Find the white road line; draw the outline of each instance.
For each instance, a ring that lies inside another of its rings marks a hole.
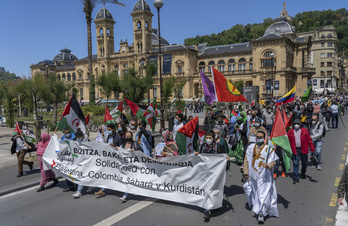
[[[95,226],[100,226],[111,225],[116,223],[142,209],[150,205],[156,201],[157,200],[147,201],[152,199],[146,199],[143,201],[139,202],[136,204],[106,219],[94,225]]]

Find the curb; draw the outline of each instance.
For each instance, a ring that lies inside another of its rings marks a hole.
[[[11,193],[21,190],[23,190],[30,187],[35,186],[36,186],[40,185],[40,181],[34,181],[36,182],[32,182],[25,184],[15,187],[7,189],[6,190],[0,191],[0,197],[8,194]],[[60,179],[63,177],[59,176],[55,178]]]

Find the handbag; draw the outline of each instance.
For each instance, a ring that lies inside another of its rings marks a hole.
[[[317,166],[319,163],[318,159],[317,159],[316,155],[312,155],[310,158],[311,162],[313,166]]]

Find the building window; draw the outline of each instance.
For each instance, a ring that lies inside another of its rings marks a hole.
[[[83,75],[81,74],[79,74],[79,80],[82,80],[83,79]]]
[[[328,42],[327,45],[328,47],[332,47],[333,45],[333,43],[332,42]]]
[[[332,67],[333,63],[331,62],[327,62],[327,66],[330,67]]]
[[[64,73],[62,76],[62,81],[65,82],[66,80],[66,75]]]
[[[204,62],[200,62],[199,65],[199,70],[203,72],[205,72],[205,63]]]
[[[230,59],[228,62],[228,71],[234,71],[235,69],[235,60],[234,59]]]
[[[332,37],[332,33],[328,33],[327,36],[328,37]]]
[[[321,47],[325,47],[325,43],[321,43]]]
[[[82,101],[84,99],[83,88],[80,88],[80,97]]]
[[[211,61],[207,64],[209,65],[208,70],[208,72],[211,72],[211,66],[215,65],[215,62],[213,61]]]
[[[333,53],[327,53],[327,57],[333,57]]]
[[[123,66],[123,68],[128,68],[128,63],[125,63]]]
[[[67,75],[67,81],[71,81],[71,76],[69,72]]]
[[[137,28],[140,29],[141,29],[141,22],[139,20],[137,23]]]
[[[321,38],[325,38],[325,34],[321,34]]]
[[[218,63],[218,70],[221,72],[225,71],[225,61],[224,60],[220,60]]]
[[[250,57],[249,64],[249,70],[252,70],[253,68],[253,62],[252,64],[253,59],[251,58]]]
[[[323,67],[325,66],[325,63],[323,62],[321,62],[320,66]]]
[[[321,76],[325,76],[325,71],[321,71]]]
[[[274,53],[272,51],[268,51],[264,53],[263,57],[267,59],[265,59],[261,60],[262,67],[271,67],[275,64],[273,63],[274,59]]]
[[[157,88],[155,85],[153,88],[153,98],[156,99],[157,99]]]
[[[73,73],[72,76],[72,80],[75,81],[76,81],[76,73]]]
[[[245,64],[246,60],[243,58],[242,57],[239,61],[238,70],[246,70],[246,62]]]
[[[57,76],[57,80],[60,81],[61,79],[61,77],[59,73]]]
[[[325,58],[325,53],[321,53],[321,58]]]
[[[98,31],[100,32],[100,36],[103,36],[103,29],[102,28]]]
[[[87,73],[88,77],[88,80],[90,80],[90,73]]]
[[[320,87],[323,88],[324,88],[324,80],[320,80]]]
[[[332,71],[327,71],[327,75],[330,76],[332,75]]]
[[[183,70],[182,66],[178,66],[178,73],[183,73],[183,71],[182,68]]]
[[[110,37],[111,31],[110,33],[110,29],[107,29],[107,36]]]

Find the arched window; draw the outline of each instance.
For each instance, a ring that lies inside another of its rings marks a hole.
[[[101,37],[102,35],[103,37],[103,29],[101,27],[99,31]]]
[[[205,63],[204,62],[200,62],[199,65],[199,70],[203,72],[205,72]]]
[[[123,66],[123,68],[128,68],[128,63],[125,63]]]
[[[246,62],[245,58],[241,58],[239,61],[238,70],[246,70]]]
[[[141,29],[141,22],[139,20],[137,23],[137,28],[140,29]]]
[[[72,80],[75,81],[76,81],[76,73],[73,73],[72,76]]]
[[[253,69],[253,65],[252,60],[253,62],[252,56],[249,61],[249,70],[252,70]]]
[[[62,81],[65,82],[66,80],[66,75],[64,73],[62,76]]]
[[[218,63],[218,70],[221,72],[225,71],[225,61],[224,60],[220,60]]]
[[[235,60],[234,59],[230,59],[228,62],[228,70],[231,71],[235,71]]]
[[[272,67],[274,64],[274,53],[272,51],[268,51],[263,54],[264,59],[261,60],[261,63],[262,67]]]
[[[71,74],[69,72],[67,75],[67,81],[71,81]]]
[[[107,29],[107,36],[110,37],[111,31],[110,33],[110,29]]]
[[[208,70],[208,72],[211,72],[211,67],[209,67],[215,65],[215,62],[213,61],[211,61],[207,64],[209,65]]]
[[[146,20],[145,25],[146,30],[148,27],[148,22]]]
[[[60,81],[61,79],[61,77],[59,73],[57,76],[57,80]]]

